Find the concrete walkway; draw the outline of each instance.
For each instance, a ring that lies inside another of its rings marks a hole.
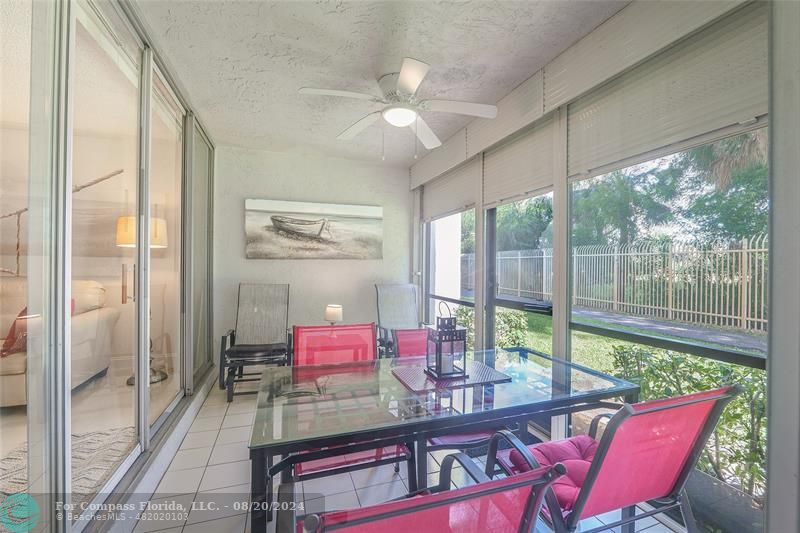
[[[583,319],[595,320],[622,327],[635,328],[639,330],[650,331],[658,335],[673,337],[731,347],[737,351],[754,352],[765,356],[767,352],[767,336],[763,334],[752,334],[741,331],[730,330],[680,322],[663,320],[578,307],[573,307],[573,314],[578,320]]]

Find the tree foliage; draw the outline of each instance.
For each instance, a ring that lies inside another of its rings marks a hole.
[[[497,227],[496,238],[498,251],[528,250],[537,249],[550,243],[541,241],[549,239],[546,232],[552,223],[553,213],[552,196],[546,195],[507,204],[498,207],[496,219]]]

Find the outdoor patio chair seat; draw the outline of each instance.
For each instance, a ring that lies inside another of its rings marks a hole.
[[[458,449],[467,445],[480,442],[482,446],[487,443],[496,430],[488,430],[484,431],[478,431],[463,433],[442,435],[431,437],[429,441],[430,446],[435,447]]]
[[[234,345],[227,349],[225,353],[226,357],[230,360],[238,359],[245,360],[277,358],[284,360],[288,351],[288,345],[285,343],[273,343],[269,344],[243,345]]]
[[[580,435],[571,438],[531,445],[528,448],[541,466],[552,466],[558,463],[563,464],[567,470],[566,474],[552,484],[560,507],[567,512],[573,508],[597,450],[598,444],[596,440],[586,435]],[[528,463],[518,450],[512,448],[498,451],[497,460],[503,469],[515,475],[530,470]]]
[[[406,445],[399,445],[367,450],[297,463],[294,468],[295,475],[300,476],[307,476],[311,474],[329,471],[345,467],[353,467],[358,465],[390,460],[399,461],[404,461],[411,455],[411,451]]]

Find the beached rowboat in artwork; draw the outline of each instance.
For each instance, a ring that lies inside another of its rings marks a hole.
[[[274,215],[270,217],[273,225],[276,230],[293,236],[305,238],[322,239],[323,230],[329,235],[331,234],[328,219],[324,218],[316,220],[308,220],[291,217]]]

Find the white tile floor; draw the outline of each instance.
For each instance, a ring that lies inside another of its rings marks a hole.
[[[205,402],[151,500],[154,505],[175,500],[185,509],[192,508],[188,514],[176,513],[159,520],[138,523],[134,533],[157,531],[168,533],[249,533],[248,515],[235,503],[246,499],[249,492],[250,470],[247,445],[256,405],[256,396],[237,396],[232,404],[226,404],[224,393],[214,388]],[[370,469],[302,482],[296,489],[309,513],[365,506],[400,497],[407,492],[405,466],[401,467],[399,475],[395,473],[392,466],[388,465]],[[638,522],[635,530],[650,533],[668,533],[672,531],[651,517]],[[429,458],[429,484],[438,483],[439,463],[448,452],[433,452]],[[618,512],[583,521],[582,528],[587,529],[618,520]],[[455,468],[452,479],[455,487],[464,486],[472,482],[462,469]],[[543,527],[537,527],[537,533],[548,531]],[[267,530],[274,533],[274,521]]]

